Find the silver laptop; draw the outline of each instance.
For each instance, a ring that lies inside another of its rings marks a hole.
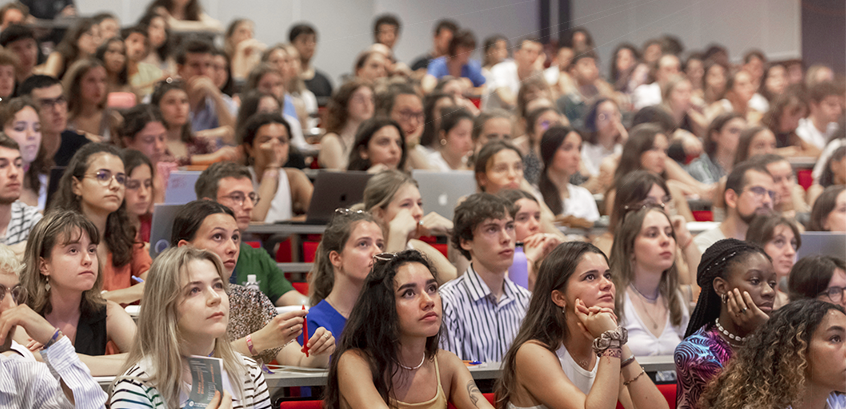
[[[314,184],[314,189],[306,218],[305,224],[327,224],[331,219],[336,208],[348,208],[363,201],[363,190],[372,174],[362,171],[347,171],[345,172],[322,172],[318,174]]]
[[[846,233],[818,232],[806,232],[801,234],[801,239],[802,243],[801,247],[797,252],[797,259],[812,255],[819,255],[835,257],[842,259],[846,259]]]
[[[150,238],[150,255],[153,259],[163,252],[171,246],[170,240],[176,215],[182,207],[182,204],[155,204],[152,219]]]
[[[414,170],[412,176],[418,183],[423,203],[424,214],[435,212],[449,220],[453,220],[454,210],[459,198],[476,193],[477,189],[474,171],[469,170],[444,172]]]
[[[170,173],[168,180],[168,185],[165,192],[165,204],[184,204],[196,200],[195,185],[201,173],[200,171],[182,171],[178,170]]]

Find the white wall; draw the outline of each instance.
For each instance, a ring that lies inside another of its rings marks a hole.
[[[371,26],[375,16],[384,12],[395,13],[402,20],[403,28],[396,52],[401,61],[410,62],[431,48],[434,21],[446,17],[453,18],[476,34],[480,48],[486,36],[499,33],[515,39],[530,34],[535,34],[538,27],[538,0],[272,0],[200,0],[206,13],[226,24],[234,18],[248,18],[256,22],[256,38],[268,44],[286,41],[289,28],[295,22],[308,21],[318,29],[319,39],[315,65],[328,74],[336,84],[340,75],[350,72],[356,55],[373,41]],[[144,0],[75,0],[81,14],[90,15],[100,11],[112,11],[126,24],[134,23],[143,13],[148,1]],[[9,0],[0,0],[3,4]],[[477,53],[475,58],[482,57]]]
[[[572,26],[585,26],[591,32],[598,47],[606,76],[612,52],[616,45],[624,41],[640,46],[648,39],[667,33],[679,36],[687,51],[702,50],[713,42],[727,46],[732,61],[740,61],[744,52],[752,48],[759,48],[771,59],[801,58],[801,21],[800,2],[795,0],[571,0]]]

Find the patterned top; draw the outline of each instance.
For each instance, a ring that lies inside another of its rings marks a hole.
[[[503,293],[497,301],[488,287],[471,265],[462,276],[443,285],[440,290],[443,306],[443,320],[440,341],[440,348],[455,353],[461,360],[477,360],[483,362],[497,362],[501,361],[519,330],[527,311],[531,293],[526,289],[518,286],[506,276],[503,283]]]
[[[712,324],[706,324],[679,344],[675,349],[674,358],[677,375],[677,409],[698,409],[698,401],[707,383],[718,375],[732,357],[733,351],[728,343],[720,336],[716,327]]]
[[[10,246],[26,241],[33,226],[43,217],[37,207],[29,206],[18,200],[11,204],[11,218],[6,228],[6,235],[0,238],[0,243]]]
[[[247,288],[241,285],[230,284],[229,300],[230,306],[230,318],[227,333],[228,338],[232,341],[242,338],[263,328],[277,315],[277,310],[267,297],[260,291]],[[274,360],[281,347],[266,350],[253,357],[260,364],[267,364]]]
[[[115,384],[110,400],[110,409],[139,408],[166,408],[167,404],[153,385],[146,381],[149,377],[149,362],[145,359],[129,368],[119,379]],[[263,374],[258,364],[251,359],[238,354],[246,370],[241,377],[243,394],[243,399],[239,399],[235,395],[228,375],[223,378],[223,389],[229,391],[233,395],[232,404],[233,409],[253,408],[260,409],[266,409],[271,408],[271,401]],[[179,395],[180,407],[185,407],[189,396],[185,390],[190,391],[191,385],[183,382],[183,390]]]
[[[523,157],[524,175],[525,179],[532,185],[537,185],[539,180],[540,175],[543,170],[543,164],[541,160],[537,155],[533,149],[530,149],[528,153]]]
[[[726,174],[720,165],[713,161],[707,153],[703,153],[697,158],[692,161],[686,168],[687,172],[694,178],[699,181],[706,184],[716,183]]]

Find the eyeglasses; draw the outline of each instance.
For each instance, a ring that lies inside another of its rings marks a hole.
[[[833,303],[839,303],[843,300],[844,294],[846,292],[846,288],[842,287],[832,286],[825,291],[819,294],[824,295],[828,297]]]
[[[64,95],[60,95],[60,96],[53,99],[40,99],[39,102],[40,107],[42,110],[49,109],[60,106],[64,106],[67,104],[67,100]]]
[[[108,186],[113,178],[119,185],[126,185],[126,175],[123,173],[119,173],[113,174],[108,170],[99,170],[93,175],[85,175],[85,177],[92,177],[99,182],[102,186]]]
[[[403,121],[409,121],[413,119],[417,120],[419,122],[424,120],[424,113],[421,111],[416,111],[418,112],[407,110],[403,110],[398,113]]]
[[[229,195],[224,197],[232,201],[239,206],[243,206],[246,200],[249,199],[251,203],[255,206],[260,201],[260,196],[256,192],[252,192],[247,195],[241,192],[234,192]]]
[[[777,199],[777,192],[772,190],[768,190],[761,186],[754,186],[747,189],[748,191],[752,193],[759,198],[763,198],[766,194],[773,202]]]
[[[396,257],[397,253],[389,253],[385,252],[387,253],[382,253],[378,254],[373,257],[376,262],[388,262],[392,260]]]
[[[130,178],[126,180],[126,188],[129,190],[137,190],[141,188],[142,184],[146,189],[150,189],[152,186],[152,180],[144,180],[132,179]]]
[[[0,303],[5,299],[7,293],[11,294],[13,300],[16,304],[20,305],[25,303],[27,298],[27,293],[26,289],[17,284],[10,289],[4,285],[0,284]]]

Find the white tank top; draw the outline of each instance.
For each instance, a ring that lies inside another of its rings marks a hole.
[[[587,396],[595,380],[599,362],[598,358],[592,371],[588,371],[579,366],[571,356],[564,346],[562,345],[556,352],[563,370],[568,379],[581,391]],[[529,407],[518,407],[508,402],[507,409],[547,409],[546,405],[540,405]]]
[[[277,221],[288,220],[293,217],[291,189],[287,174],[284,168],[280,168],[278,172],[278,184],[275,196],[272,198],[271,205],[264,221],[266,223],[273,223]],[[255,191],[259,190],[259,184],[253,167],[249,167]]]

